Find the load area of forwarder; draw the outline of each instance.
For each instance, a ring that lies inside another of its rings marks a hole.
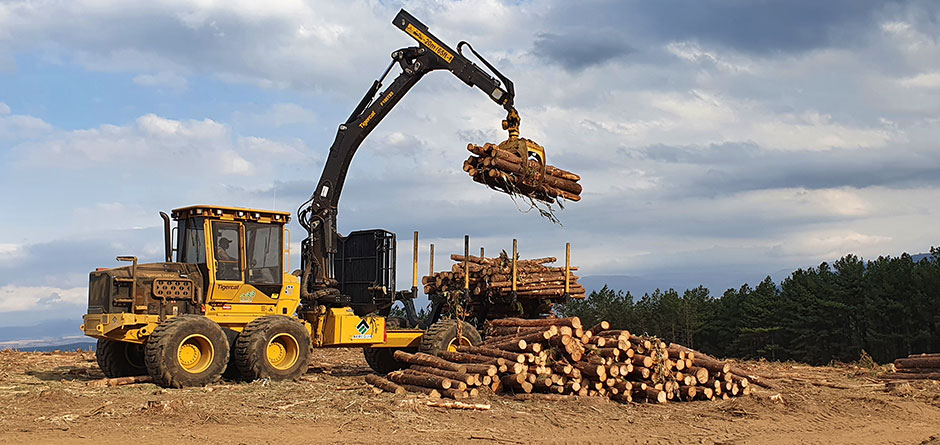
[[[289,213],[212,205],[198,205],[174,209],[171,216],[161,212],[164,222],[165,262],[140,264],[135,256],[119,256],[128,266],[97,270],[90,275],[88,308],[81,330],[97,340],[97,363],[108,378],[148,375],[158,384],[170,387],[200,386],[225,377],[247,380],[264,379],[280,380],[297,378],[307,370],[311,348],[336,347],[363,347],[366,359],[375,371],[401,367],[393,352],[454,350],[459,345],[473,346],[481,341],[475,327],[458,319],[447,298],[434,298],[433,317],[418,321],[413,301],[417,294],[417,271],[410,290],[398,291],[395,285],[395,234],[381,229],[357,231],[343,237],[336,232],[339,200],[350,164],[361,143],[423,75],[437,70],[448,71],[468,85],[479,89],[508,113],[501,123],[509,138],[499,145],[486,144],[471,173],[475,180],[503,192],[551,205],[562,199],[579,200],[578,175],[547,165],[544,147],[519,135],[520,117],[514,106],[514,84],[464,41],[454,50],[432,34],[425,25],[402,9],[392,23],[420,44],[391,52],[391,62],[338,130],[314,193],[297,211],[297,221],[308,233],[301,243],[300,269],[290,274]],[[404,303],[405,319],[386,319],[395,301]],[[534,300],[514,286],[511,292],[501,298]],[[383,92],[382,83],[396,65],[401,71]],[[465,47],[490,71],[483,70],[464,55]],[[562,293],[553,292],[555,298],[569,298],[567,284]],[[476,328],[487,318],[485,311],[478,313]]]

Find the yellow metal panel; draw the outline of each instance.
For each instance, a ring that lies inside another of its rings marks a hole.
[[[107,339],[137,343],[143,343],[157,325],[159,317],[155,315],[123,313],[115,313],[111,314],[85,314],[82,329],[85,334],[94,338]]]
[[[356,316],[351,308],[331,308],[327,313],[323,331],[323,346],[343,346],[370,345],[384,342],[386,330],[384,318],[379,316],[370,316],[362,317]]]
[[[420,344],[421,339],[424,333],[424,330],[388,330],[386,334],[386,340],[384,343],[372,345],[375,348],[417,348]]]

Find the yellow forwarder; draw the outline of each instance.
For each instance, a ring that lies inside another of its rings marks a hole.
[[[426,26],[402,9],[392,22],[421,44],[393,51],[390,65],[339,129],[313,196],[298,209],[298,221],[309,233],[302,242],[301,267],[296,275],[287,273],[289,256],[288,212],[201,205],[173,209],[172,219],[176,221],[175,240],[169,215],[163,213],[166,249],[165,262],[138,264],[136,257],[117,257],[132,264],[114,269],[100,269],[90,274],[88,311],[81,326],[85,334],[98,339],[97,361],[107,377],[149,374],[161,385],[175,387],[203,385],[226,375],[247,379],[293,379],[306,371],[311,347],[364,347],[366,360],[375,371],[386,372],[401,366],[391,356],[395,348],[430,351],[454,347],[457,343],[478,344],[481,336],[470,323],[440,319],[440,306],[435,304],[427,331],[420,329],[412,301],[417,293],[416,270],[411,291],[395,291],[395,234],[382,230],[356,231],[344,237],[335,232],[337,206],[349,164],[363,140],[423,75],[434,70],[447,70],[471,86],[478,87],[509,113],[502,126],[517,136],[519,119],[513,105],[514,85],[470,48],[500,81],[492,77],[462,55],[463,41],[455,51],[432,35]],[[405,303],[407,320],[385,318],[395,300]],[[379,93],[382,82],[396,63],[402,70],[387,89]],[[519,149],[524,160],[530,154]]]

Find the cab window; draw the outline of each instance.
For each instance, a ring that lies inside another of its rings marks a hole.
[[[237,281],[242,281],[241,260],[240,256],[241,250],[239,225],[235,223],[213,222],[213,243],[216,263],[217,263],[216,280]]]
[[[206,264],[206,251],[203,220],[202,218],[196,218],[192,219],[180,219],[178,226],[178,261],[185,263],[202,264]]]
[[[247,282],[254,285],[280,285],[282,280],[282,230],[280,225],[265,224],[250,222],[245,222],[247,248],[248,270]]]

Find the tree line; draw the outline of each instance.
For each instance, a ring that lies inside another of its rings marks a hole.
[[[746,283],[737,289],[729,289],[716,299],[707,288],[700,286],[680,293],[676,290],[656,291],[636,299],[630,293],[604,288],[591,292],[585,300],[574,300],[557,308],[559,316],[579,316],[587,326],[605,319],[618,328],[652,335],[718,356],[748,359],[790,360],[814,364],[858,360],[863,349],[881,364],[912,353],[940,352],[940,248],[931,248],[929,257],[915,262],[909,254],[866,261],[854,255],[847,255],[831,264],[824,262],[817,267],[797,270],[778,284],[768,277],[753,287]]]

